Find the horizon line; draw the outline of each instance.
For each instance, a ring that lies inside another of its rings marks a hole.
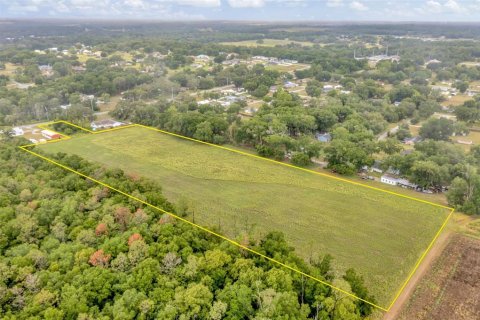
[[[22,22],[26,21],[49,22],[132,22],[155,23],[210,23],[214,22],[221,23],[253,23],[274,24],[283,23],[301,25],[307,25],[323,23],[324,24],[347,24],[351,23],[358,24],[437,24],[450,25],[454,24],[459,25],[463,24],[476,25],[480,25],[480,20],[456,21],[457,20],[447,21],[417,20],[348,20],[344,19],[334,20],[297,20],[293,19],[289,20],[266,20],[226,19],[181,19],[175,20],[167,19],[120,17],[112,17],[106,18],[98,17],[94,18],[78,17],[0,17],[0,22]]]

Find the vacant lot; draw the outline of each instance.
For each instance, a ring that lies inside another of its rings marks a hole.
[[[156,180],[162,185],[165,194],[173,203],[182,197],[188,199],[191,210],[195,212],[195,222],[208,226],[220,227],[222,233],[235,239],[247,232],[257,237],[269,231],[279,230],[284,232],[289,242],[307,259],[321,254],[330,253],[335,257],[335,266],[339,272],[352,266],[363,274],[367,283],[381,305],[387,306],[447,216],[448,210],[322,176],[194,142],[174,137],[147,129],[136,127],[113,132],[83,136],[58,143],[40,146],[45,152],[63,152],[76,154],[109,167],[118,167],[131,174],[143,176]]]
[[[480,240],[474,239],[459,235],[455,235],[445,249],[443,253],[434,264],[432,268],[422,280],[414,292],[410,301],[401,313],[398,319],[423,319],[427,320],[438,319],[454,319],[473,320],[480,319]]]
[[[271,70],[273,70],[281,72],[292,72],[298,70],[308,69],[309,67],[309,65],[305,64],[300,64],[296,63],[298,64],[284,65],[268,65],[267,64],[266,69]]]

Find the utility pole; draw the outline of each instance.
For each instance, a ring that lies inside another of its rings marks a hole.
[[[49,113],[47,108],[44,104],[44,109],[47,115],[47,119],[49,122]]]
[[[92,113],[94,113],[93,103],[93,99],[95,98],[91,98],[90,101],[90,102]]]

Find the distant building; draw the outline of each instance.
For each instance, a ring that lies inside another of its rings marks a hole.
[[[372,172],[383,173],[383,169],[382,171],[381,166],[382,162],[378,160],[375,160],[373,166],[372,164],[371,170]]]
[[[236,65],[240,63],[240,60],[236,58],[234,59],[226,60],[221,63],[224,65]]]
[[[383,183],[391,185],[397,185],[399,179],[388,175],[382,175],[380,181]]]
[[[285,64],[297,64],[298,62],[298,60],[285,59],[281,59],[280,62],[280,63]]]
[[[12,136],[23,136],[24,134],[24,130],[22,128],[18,127],[14,127],[11,132],[12,134]]]
[[[194,63],[190,65],[192,66],[190,67],[197,69],[201,68],[204,66],[202,64]]]
[[[210,104],[212,101],[208,99],[204,100],[202,100],[197,102],[198,105],[203,105]]]
[[[324,85],[323,88],[323,92],[329,92],[333,90],[334,90],[334,86],[332,85]]]
[[[100,121],[95,121],[91,123],[91,127],[93,131],[100,129],[108,129],[118,127],[124,125],[124,123],[113,120],[102,120]]]
[[[436,59],[432,59],[428,61],[424,64],[426,65],[429,66],[427,65],[434,64],[440,64],[441,62],[441,61]]]
[[[410,138],[408,138],[404,139],[403,142],[404,144],[409,145],[414,145],[416,143],[421,141],[421,138],[418,136]]]
[[[82,66],[73,66],[72,69],[74,72],[85,72],[86,70],[86,68]]]
[[[198,54],[195,58],[195,59],[203,61],[209,61],[210,59],[211,58],[207,55],[201,54],[199,56]]]
[[[42,136],[46,138],[51,140],[52,139],[60,139],[61,137],[61,135],[55,132],[48,130],[42,130],[41,132]]]
[[[387,176],[386,174],[381,176],[381,182],[386,184],[403,187],[404,188],[411,189],[415,190],[419,188],[416,184],[410,182],[409,180],[388,175]]]
[[[38,67],[40,71],[43,76],[50,77],[54,74],[53,69],[53,67],[49,65],[41,65]]]
[[[96,96],[92,95],[81,94],[80,97],[80,99],[82,102],[91,101],[95,99],[95,97]]]
[[[471,97],[476,96],[474,95],[479,95],[480,93],[480,91],[475,90],[467,89],[466,94]]]
[[[331,133],[318,133],[315,135],[317,140],[321,142],[330,142],[332,138],[330,134]]]
[[[284,87],[287,88],[293,88],[298,86],[299,85],[295,83],[290,81],[286,81],[284,84]]]

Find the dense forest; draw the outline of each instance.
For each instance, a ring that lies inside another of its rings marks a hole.
[[[321,284],[284,269],[202,231],[105,188],[37,158],[16,147],[25,141],[5,138],[0,144],[0,318],[5,319],[263,319],[361,319],[372,313],[372,307]],[[244,244],[321,279],[325,279],[370,301],[374,300],[364,286],[362,277],[351,268],[341,278],[335,278],[330,267],[333,256],[318,257],[309,263],[299,258],[285,240],[281,233],[273,232],[260,239],[242,239]],[[57,160],[169,211],[175,212],[182,209],[170,203],[162,196],[161,187],[143,178],[127,176],[119,169],[105,169],[74,156],[57,154]]]

